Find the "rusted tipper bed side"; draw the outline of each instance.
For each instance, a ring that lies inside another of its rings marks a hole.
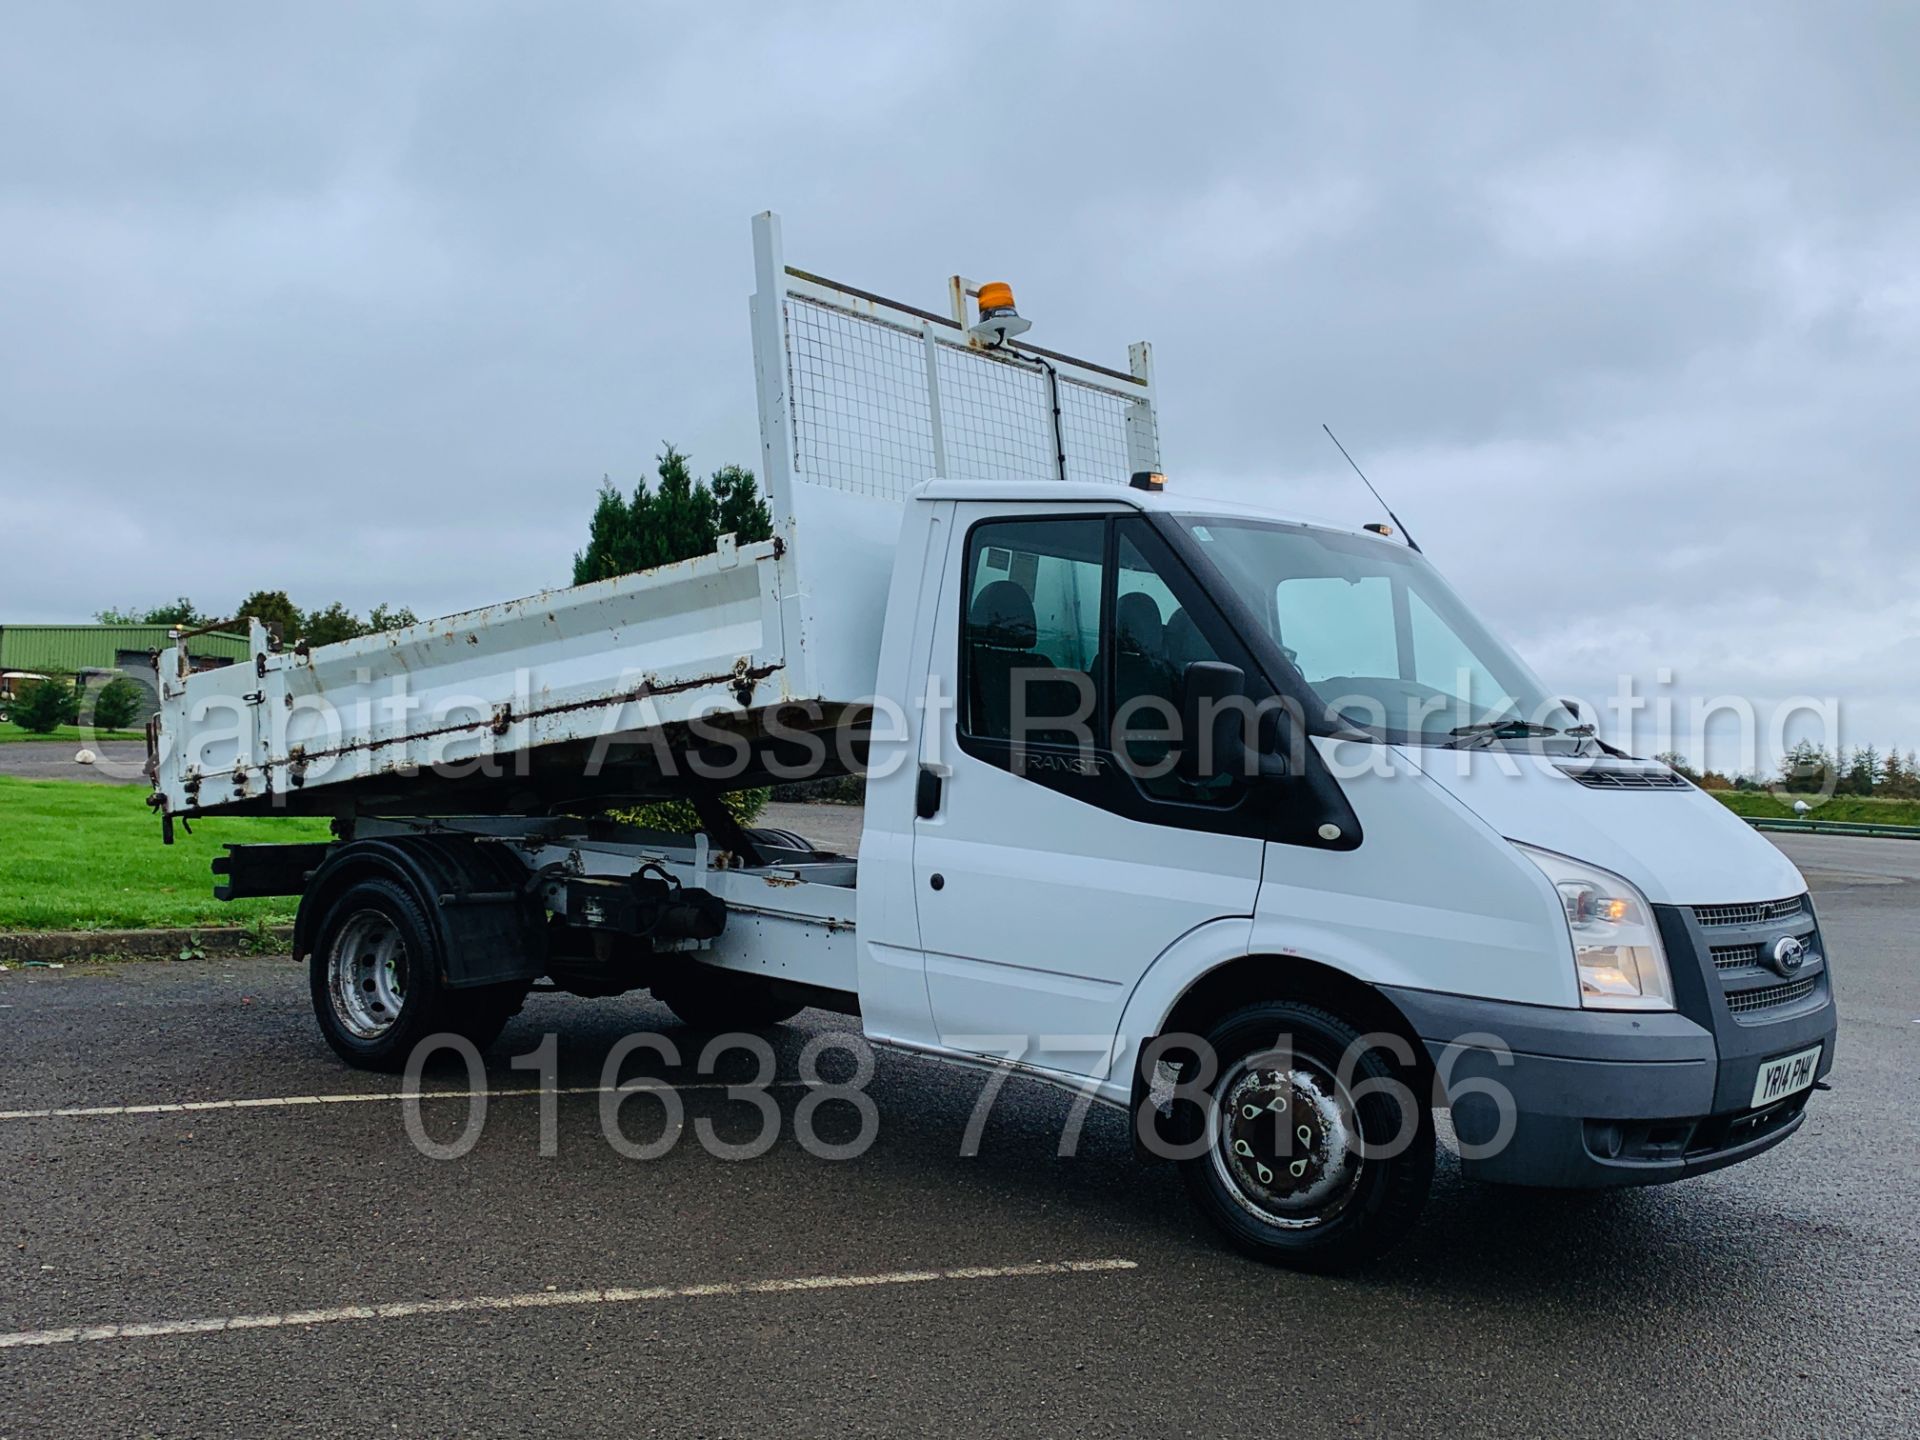
[[[416,814],[545,809],[572,798],[679,793],[691,773],[687,758],[720,745],[695,781],[719,789],[756,783],[777,737],[767,720],[776,708],[787,733],[844,720],[847,701],[809,684],[805,648],[796,643],[807,616],[783,539],[738,546],[725,536],[716,553],[637,574],[553,591],[327,646],[276,650],[257,621],[250,628],[252,661],[194,675],[161,657],[161,714],[149,733],[157,809],[170,816],[206,813]]]

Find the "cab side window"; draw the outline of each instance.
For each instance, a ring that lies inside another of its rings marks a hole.
[[[1100,617],[1105,574],[1105,521],[1090,518],[991,522],[976,526],[969,537],[962,636],[961,729],[971,737],[1045,744],[1083,744],[1093,740],[1097,706],[1093,674],[1100,646]]]
[[[1124,813],[1159,802],[1222,808],[1235,806],[1247,791],[1244,782],[1229,773],[1198,777],[1179,736],[1188,665],[1223,660],[1251,674],[1254,667],[1200,586],[1144,518],[1129,517],[983,521],[968,536],[961,631],[960,731],[964,740],[990,742],[981,755],[1030,779]],[[1039,764],[1029,746],[1052,754]]]

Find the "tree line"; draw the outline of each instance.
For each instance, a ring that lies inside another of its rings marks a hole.
[[[236,609],[223,616],[202,612],[189,597],[182,596],[169,603],[143,609],[97,611],[94,618],[100,624],[161,625],[183,628],[196,628],[229,621],[244,633],[246,619],[258,618],[286,642],[304,640],[313,647],[415,624],[419,618],[407,607],[376,604],[364,619],[336,600],[323,608],[304,610],[294,604],[284,590],[258,590],[248,595]]]
[[[208,615],[186,596],[144,609],[104,609],[93,618],[100,624],[156,625],[192,629],[224,622],[244,631],[247,618],[258,618],[286,642],[303,640],[314,647],[416,623],[417,617],[408,608],[378,604],[363,618],[336,601],[324,607],[303,611],[282,591],[253,591],[230,616]],[[24,682],[2,717],[33,733],[48,734],[63,725],[80,725],[84,710],[88,724],[96,730],[122,730],[137,720],[147,701],[140,687],[124,676],[114,677],[90,693],[80,677],[58,672],[44,679]]]
[[[286,642],[303,640],[314,647],[416,623],[417,617],[409,608],[379,604],[364,619],[337,601],[307,611],[295,606],[284,590],[256,590],[226,617],[205,613],[187,596],[142,609],[103,609],[93,617],[100,624],[159,625],[189,629],[228,623],[244,631],[247,618],[258,618]],[[90,695],[79,677],[61,673],[24,683],[3,716],[33,733],[48,734],[63,725],[79,725]],[[144,707],[145,697],[139,686],[124,677],[115,677],[92,692],[87,723],[98,730],[120,730],[133,723]]]
[[[1895,748],[1884,752],[1871,745],[1848,749],[1829,749],[1809,740],[1798,742],[1784,754],[1773,777],[1751,774],[1731,777],[1713,770],[1694,770],[1683,756],[1668,751],[1656,757],[1705,789],[1778,790],[1793,793],[1908,799],[1920,799],[1920,757],[1911,747],[1903,754]]]

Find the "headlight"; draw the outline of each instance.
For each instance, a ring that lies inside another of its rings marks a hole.
[[[1559,894],[1573,945],[1581,1005],[1595,1009],[1672,1010],[1674,989],[1650,905],[1633,885],[1613,873],[1516,842],[1518,848],[1544,872]]]

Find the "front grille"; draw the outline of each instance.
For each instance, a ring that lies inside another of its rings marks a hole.
[[[1572,765],[1562,765],[1557,767],[1570,778],[1589,788],[1615,790],[1672,790],[1689,788],[1690,782],[1672,770],[1644,770]]]
[[[1759,966],[1761,958],[1761,947],[1757,944],[1744,944],[1711,947],[1711,954],[1717,970],[1733,970]]]
[[[1805,912],[1805,895],[1767,902],[1695,906],[1693,911],[1696,922],[1703,927],[1756,925],[1795,918]]]
[[[1813,976],[1778,985],[1763,987],[1729,994],[1726,998],[1729,1009],[1736,1014],[1744,1014],[1776,1008],[1794,1003],[1812,993],[1818,982],[1818,976]]]

